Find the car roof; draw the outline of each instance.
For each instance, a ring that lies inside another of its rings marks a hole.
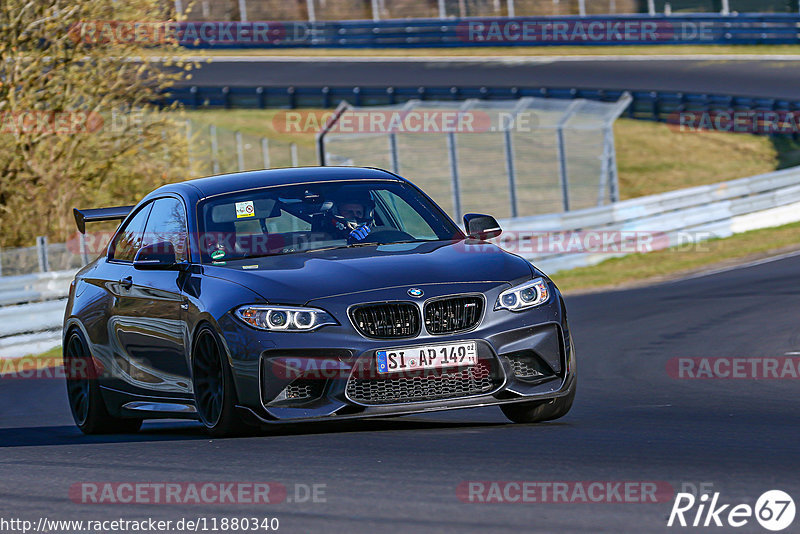
[[[152,192],[148,197],[170,192],[185,195],[191,191],[200,198],[255,188],[283,185],[293,185],[307,183],[335,181],[370,180],[382,180],[405,181],[405,180],[387,171],[373,168],[345,167],[299,167],[293,168],[262,170],[219,175],[189,180],[164,186]]]

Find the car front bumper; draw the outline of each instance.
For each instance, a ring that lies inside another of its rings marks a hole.
[[[388,416],[551,399],[567,395],[575,388],[576,373],[574,348],[561,295],[551,282],[551,300],[536,308],[519,312],[493,309],[497,297],[509,284],[477,283],[436,287],[421,286],[428,298],[478,292],[484,295],[487,304],[482,321],[471,331],[450,335],[430,335],[424,331],[413,339],[369,340],[358,333],[347,318],[347,308],[355,303],[398,300],[398,289],[388,289],[361,295],[327,299],[309,304],[325,309],[339,319],[341,324],[309,333],[275,333],[253,330],[231,315],[220,322],[234,377],[240,408],[256,421],[265,423]],[[458,342],[476,341],[479,361],[485,368],[479,377],[463,373],[464,369],[455,369],[432,375],[427,373],[387,377],[374,375],[375,351],[385,349]]]

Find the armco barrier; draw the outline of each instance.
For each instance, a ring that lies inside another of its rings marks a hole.
[[[0,358],[12,358],[45,351],[61,343],[61,331],[70,283],[77,271],[74,270],[0,277]]]
[[[6,276],[0,277],[0,306],[5,306],[33,302],[53,300],[67,297],[70,283],[75,274],[76,270],[52,272],[15,276]]]
[[[596,264],[612,257],[625,256],[624,252],[615,253],[613,246],[598,251],[572,250],[566,248],[554,251],[550,248],[542,249],[536,246],[536,236],[547,236],[551,242],[553,235],[568,235],[572,232],[595,232],[612,237],[610,245],[620,245],[625,236],[638,233],[656,237],[653,251],[679,245],[693,244],[707,239],[729,237],[733,234],[800,221],[800,166],[778,172],[711,185],[696,187],[619,202],[613,205],[563,213],[501,221],[501,225],[516,241],[503,243],[547,272],[553,272]]]
[[[686,44],[793,44],[799,43],[797,27],[800,17],[795,14],[739,14],[735,15],[701,14],[675,16],[625,15],[446,19],[417,19],[370,21],[268,22],[182,22],[177,25],[179,42],[188,48],[391,48],[493,46],[550,46],[567,44],[584,46]]]

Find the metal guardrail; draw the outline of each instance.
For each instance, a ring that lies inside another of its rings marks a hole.
[[[800,15],[788,14],[754,14],[628,15],[468,18],[446,19],[416,19],[373,21],[263,22],[232,22],[222,25],[204,22],[183,22],[178,24],[179,41],[188,48],[385,48],[500,46],[550,46],[567,44],[585,46],[687,44],[795,44],[800,42],[797,26]],[[261,32],[262,38],[255,38]]]
[[[0,278],[0,359],[17,357],[43,352],[61,343],[61,332],[70,282],[75,275],[75,271],[65,271],[30,275],[4,277]]]
[[[0,306],[4,306],[66,298],[68,294],[69,285],[77,270],[63,271],[31,274],[16,276],[6,276],[0,277]]]
[[[697,243],[709,239],[727,237],[738,233],[800,221],[800,166],[772,173],[710,185],[690,188],[624,201],[608,206],[555,214],[500,221],[504,229],[513,235],[513,241],[504,241],[504,245],[513,249],[546,271],[551,272],[594,265],[610,258],[628,255],[624,252],[615,253],[614,245],[621,247],[623,241],[638,233],[653,241],[652,250]],[[564,242],[554,236],[569,236],[572,232],[584,236],[590,233],[599,233],[606,242],[603,250],[571,250],[567,247],[556,251],[551,247],[538,247],[531,244],[539,237],[546,236],[546,242]]]
[[[189,86],[172,88],[166,100],[179,102],[190,109],[211,108],[333,108],[345,101],[354,106],[383,106],[404,103],[414,100],[461,101],[470,99],[491,100],[505,100],[529,97],[568,99],[584,99],[616,103],[627,91],[634,99],[624,114],[629,118],[665,122],[676,122],[680,113],[687,112],[701,113],[715,111],[764,111],[795,112],[800,110],[800,101],[770,98],[762,98],[694,93],[655,91],[629,91],[618,89],[605,89],[510,87],[424,86],[392,87],[246,87],[212,87]]]

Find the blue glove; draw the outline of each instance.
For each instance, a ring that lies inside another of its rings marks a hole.
[[[371,231],[370,225],[364,225],[357,228],[350,233],[349,238],[355,241],[362,241],[368,236]]]

